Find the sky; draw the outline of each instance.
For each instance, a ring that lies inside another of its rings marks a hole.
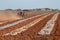
[[[0,0],[0,9],[28,9],[41,8],[49,8],[60,9],[60,0]]]

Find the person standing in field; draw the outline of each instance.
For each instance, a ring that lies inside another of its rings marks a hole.
[[[23,11],[19,11],[21,12],[18,12],[18,15],[23,17],[24,15]]]

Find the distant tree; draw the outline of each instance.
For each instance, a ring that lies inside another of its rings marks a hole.
[[[5,9],[8,11],[14,10],[12,9]]]
[[[29,11],[31,10],[25,9],[22,11]]]
[[[45,10],[51,10],[49,8],[45,8]]]
[[[52,9],[53,12],[56,10]]]
[[[37,9],[39,11],[42,9]]]
[[[21,11],[21,9],[16,9],[16,11]]]
[[[60,11],[57,9],[55,9],[55,11]]]

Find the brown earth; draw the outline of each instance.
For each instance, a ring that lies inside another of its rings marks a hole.
[[[54,14],[53,14],[49,16],[40,21],[36,24],[34,25],[30,28],[27,29],[29,30],[23,31],[23,32],[13,36],[13,35],[4,36],[0,36],[0,40],[60,40],[60,13],[58,16],[57,20],[55,21],[55,25],[50,35],[42,35],[44,36],[37,34],[43,27],[44,27],[47,22],[48,21],[52,18]],[[14,26],[1,30],[0,31],[0,35],[2,35],[9,32],[21,27],[37,19],[41,17],[45,16],[44,14],[43,16],[37,17],[33,19],[25,21],[20,24]],[[48,14],[47,13],[47,15],[48,15]],[[7,30],[8,30],[8,31],[7,32]]]
[[[17,14],[17,12],[13,11],[8,11],[0,10],[0,26],[4,25],[11,22],[21,19],[22,19],[21,15],[20,18]]]
[[[42,20],[27,30],[21,33],[22,34],[18,34],[15,36],[13,36],[9,35],[11,36],[6,36],[2,37],[3,39],[2,40],[6,39],[4,40],[10,40],[8,39],[13,40],[36,40],[37,39],[38,40],[36,37],[37,32],[41,30],[44,25],[45,25],[47,21],[51,19],[51,17],[55,14],[51,15]],[[5,28],[5,30],[6,30],[6,29]],[[8,37],[8,38],[7,39],[7,37]]]
[[[38,17],[36,17],[32,19],[27,20],[21,23],[11,27],[7,28],[3,30],[0,30],[0,35],[5,34],[3,33],[7,33],[11,31],[21,27],[29,23],[30,23],[35,20],[42,17],[43,16],[47,15],[46,14]],[[7,30],[8,30],[8,31],[7,32]]]
[[[23,13],[25,14],[23,17],[17,14],[19,13],[15,11],[12,11],[0,10],[0,26],[1,26],[12,23],[16,21],[25,19],[31,17],[38,15],[36,12],[35,14],[31,12],[27,12]]]

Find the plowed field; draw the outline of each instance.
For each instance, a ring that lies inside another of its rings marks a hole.
[[[46,14],[36,15],[29,18],[23,19],[25,20],[22,20],[18,21],[20,20],[13,22],[11,25],[11,23],[3,26],[1,27],[0,28],[0,40],[60,40],[60,14],[58,13],[50,13],[48,14],[47,12]]]

